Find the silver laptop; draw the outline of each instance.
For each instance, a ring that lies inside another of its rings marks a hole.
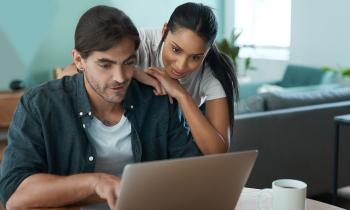
[[[117,210],[213,210],[217,209],[224,210],[233,210],[239,198],[239,196],[247,180],[255,162],[258,151],[248,151],[222,154],[205,156],[170,160],[157,161],[127,165],[124,171],[121,183],[120,193],[117,203]]]

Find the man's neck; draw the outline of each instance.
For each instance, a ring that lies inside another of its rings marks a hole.
[[[120,103],[110,103],[105,101],[101,98],[97,100],[94,100],[91,98],[92,111],[93,115],[99,119],[104,125],[108,126],[112,126],[118,123],[124,113],[124,109],[122,104]]]
[[[91,106],[93,116],[97,117],[101,122],[107,126],[112,126],[118,123],[124,113],[124,108],[122,103],[114,103],[106,101],[103,97],[96,93],[89,85],[85,85],[87,91]]]

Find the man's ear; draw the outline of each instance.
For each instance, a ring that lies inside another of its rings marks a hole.
[[[84,61],[79,52],[75,49],[72,50],[73,61],[75,65],[77,68],[78,69],[82,71],[84,70],[85,65]]]
[[[164,23],[162,30],[162,37],[168,33],[168,30],[167,23]]]

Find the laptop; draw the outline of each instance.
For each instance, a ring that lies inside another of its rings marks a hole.
[[[116,210],[213,210],[217,209],[224,210],[233,210],[236,205],[242,190],[248,178],[257,157],[257,150],[247,151],[221,154],[187,158],[140,163],[127,165],[124,170]]]

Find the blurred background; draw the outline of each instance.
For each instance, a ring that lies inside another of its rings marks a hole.
[[[230,41],[233,32],[240,37],[233,43],[240,48],[237,63],[240,77],[242,82],[263,82],[281,79],[288,64],[294,64],[317,67],[350,67],[350,29],[348,21],[350,17],[348,10],[350,6],[350,1],[346,0],[236,0],[203,0],[197,1],[212,7],[217,15],[220,30],[217,39],[218,43],[224,38]],[[89,8],[95,5],[102,4],[118,7],[131,17],[137,27],[144,28],[159,28],[167,21],[176,6],[187,1],[179,0],[166,1],[162,0],[152,0],[144,1],[136,0],[120,1],[96,0],[92,1],[82,0],[69,1],[63,0],[37,0],[33,1],[11,0],[0,0],[0,61],[1,65],[0,90],[7,90],[11,81],[16,79],[25,81],[26,86],[35,85],[52,78],[52,70],[56,67],[63,67],[71,62],[71,51],[73,47],[74,30],[80,16]],[[249,66],[245,65],[246,58],[249,58]]]
[[[237,151],[249,149],[259,149],[259,158],[246,186],[257,188],[270,187],[272,181],[278,178],[293,178],[305,181],[308,185],[308,196],[330,203],[331,191],[334,198],[339,186],[339,194],[345,199],[336,204],[350,210],[350,152],[350,129],[337,127],[339,138],[339,185],[333,185],[334,143],[336,116],[349,114],[350,106],[350,0],[206,0],[196,1],[208,5],[214,9],[219,25],[219,32],[216,42],[220,49],[231,56],[237,65],[240,99],[236,109],[234,140],[229,151]],[[87,9],[100,4],[117,7],[129,15],[138,28],[161,28],[168,20],[173,10],[179,5],[187,1],[181,0],[76,0],[72,1],[64,0],[0,0],[0,99],[0,139],[6,139],[6,132],[18,101],[23,92],[12,92],[7,90],[23,87],[29,87],[53,79],[53,70],[59,67],[63,67],[72,62],[71,52],[74,46],[74,31],[79,18]],[[0,162],[2,152],[6,145],[6,141],[0,141]],[[350,125],[349,115],[345,124]]]

